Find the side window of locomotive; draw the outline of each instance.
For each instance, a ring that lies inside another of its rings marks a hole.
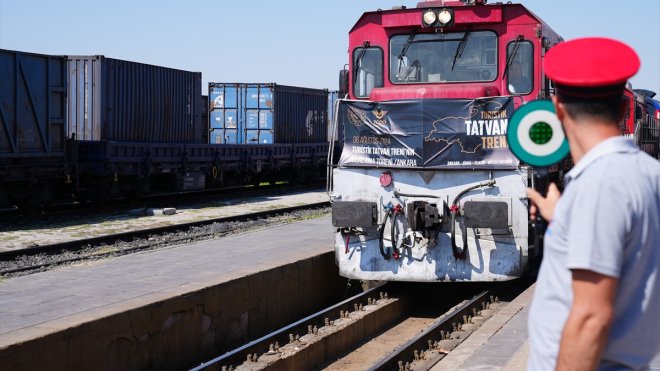
[[[507,88],[510,93],[520,95],[530,93],[533,89],[533,47],[531,42],[527,41],[514,41],[508,45],[507,52],[507,61],[509,61],[509,66],[506,77],[507,81]]]
[[[353,53],[353,92],[356,97],[363,98],[369,97],[372,89],[378,87],[382,87],[384,79],[383,64],[383,51],[379,48],[356,48]]]

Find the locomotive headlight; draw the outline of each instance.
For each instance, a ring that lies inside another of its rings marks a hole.
[[[436,13],[432,10],[426,10],[423,14],[423,22],[426,27],[433,25],[436,22],[437,18]]]
[[[452,23],[453,19],[453,13],[449,10],[451,9],[442,9],[442,10],[438,12],[438,16],[437,16],[440,26],[444,26],[449,24]]]

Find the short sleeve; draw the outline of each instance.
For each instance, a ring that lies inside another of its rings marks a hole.
[[[626,238],[632,219],[630,207],[626,205],[627,199],[620,188],[624,185],[619,183],[617,188],[616,180],[611,177],[599,176],[593,177],[585,176],[581,179],[579,192],[575,194],[569,210],[570,222],[568,226],[567,241],[568,248],[567,265],[569,269],[583,269],[613,277],[619,277],[623,263],[624,250]]]

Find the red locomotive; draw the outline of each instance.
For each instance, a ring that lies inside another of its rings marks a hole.
[[[528,216],[526,188],[533,183],[532,168],[512,155],[506,138],[509,116],[525,102],[552,96],[554,87],[544,75],[541,62],[546,52],[563,39],[540,18],[520,4],[500,3],[486,4],[485,0],[421,1],[415,8],[399,7],[364,13],[349,32],[349,65],[340,75],[340,90],[347,96],[336,105],[335,132],[343,146],[341,157],[330,173],[329,190],[333,202],[332,223],[336,227],[335,250],[341,275],[351,278],[370,280],[436,281],[496,281],[519,277],[539,252]],[[570,165],[566,160],[549,168],[549,176],[558,181]],[[533,143],[545,143],[553,140],[540,125]]]

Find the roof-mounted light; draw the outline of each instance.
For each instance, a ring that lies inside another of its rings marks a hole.
[[[452,8],[443,8],[437,9],[427,9],[422,12],[422,23],[424,27],[448,27],[453,26],[454,22],[454,12]]]
[[[446,8],[441,10],[438,13],[438,22],[440,27],[444,27],[453,24],[454,18],[454,14],[452,9]]]
[[[437,16],[435,12],[432,10],[427,10],[423,12],[423,22],[424,26],[429,27],[433,25],[437,20]]]

